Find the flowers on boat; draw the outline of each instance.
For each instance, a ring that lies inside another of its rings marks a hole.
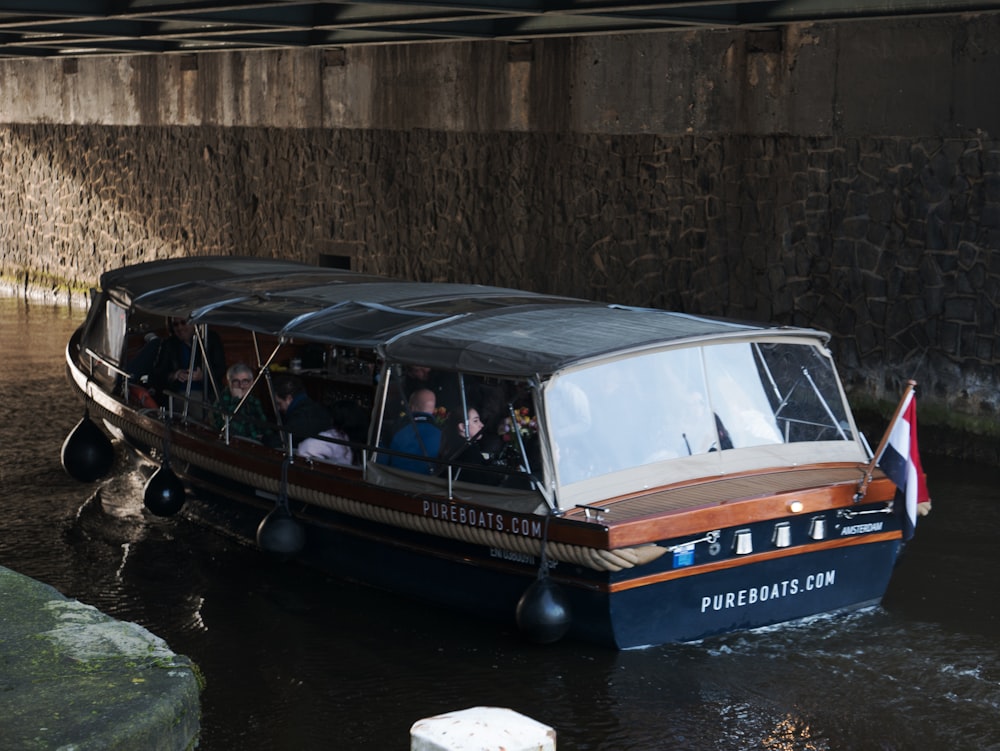
[[[515,427],[520,433],[523,438],[528,438],[536,434],[538,428],[536,416],[532,415],[528,407],[522,407],[514,411],[513,419],[509,416],[505,418],[499,426],[498,431],[506,443],[512,440]]]

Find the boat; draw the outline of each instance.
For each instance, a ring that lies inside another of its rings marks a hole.
[[[514,625],[530,640],[546,643],[567,637],[624,649],[679,642],[879,604],[904,541],[895,484],[877,466],[849,406],[823,331],[735,321],[480,285],[407,281],[286,261],[233,256],[155,260],[107,271],[66,351],[68,380],[85,405],[84,418],[63,447],[63,462],[72,475],[91,483],[111,470],[111,438],[159,465],[143,492],[146,507],[161,516],[178,513],[260,546],[269,554],[291,558],[353,580]],[[191,389],[158,389],[133,364],[150,344],[162,341],[174,319],[194,325],[192,358],[221,343],[227,363],[248,362],[254,375],[249,390],[264,406],[263,440],[234,431],[243,401],[226,410],[215,406],[226,385],[207,373],[199,416]],[[351,461],[328,461],[300,451],[305,437],[286,430],[273,388],[291,373],[338,424],[338,430],[309,438],[350,449]],[[448,450],[418,436],[468,425],[474,407],[485,427]],[[411,407],[415,390],[434,392],[433,410]],[[398,433],[417,438],[405,446],[392,440]]]

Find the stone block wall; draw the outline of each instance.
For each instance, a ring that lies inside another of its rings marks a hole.
[[[240,254],[294,258],[317,264],[323,256],[339,256],[357,270],[425,280],[478,282],[705,314],[809,326],[832,332],[832,348],[851,392],[891,402],[909,377],[920,382],[923,407],[936,411],[935,422],[960,419],[966,429],[995,435],[1000,367],[1000,142],[990,140],[752,136],[723,137],[506,133],[485,135],[421,131],[19,125],[0,128],[0,155],[5,166],[0,183],[0,275],[36,286],[93,285],[105,267],[179,255]]]
[[[242,254],[350,264],[355,269],[416,279],[479,282],[692,312],[801,325],[827,330],[853,400],[885,414],[909,377],[920,382],[921,419],[994,441],[961,448],[1000,460],[1000,322],[1000,98],[988,96],[1000,74],[1000,14],[968,15],[907,21],[792,26],[776,31],[703,30],[669,34],[541,40],[524,46],[497,42],[204,55],[0,62],[0,278],[10,287],[64,293],[88,288],[108,266],[181,255]]]

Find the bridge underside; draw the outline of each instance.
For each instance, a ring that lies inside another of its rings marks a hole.
[[[547,37],[655,32],[713,28],[773,29],[790,23],[883,19],[1000,11],[1000,2],[985,0],[767,0],[758,2],[705,0],[658,2],[646,0],[446,0],[442,2],[289,2],[285,0],[206,2],[199,0],[133,0],[124,2],[80,3],[69,0],[0,1],[0,57],[31,57],[157,54],[306,47],[327,48],[367,45],[498,39],[513,41]]]

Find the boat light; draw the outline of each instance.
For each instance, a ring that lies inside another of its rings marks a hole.
[[[803,504],[799,501],[793,501],[788,504],[788,508],[791,513],[800,513],[804,508]]]
[[[809,537],[814,540],[821,540],[825,538],[826,534],[826,521],[824,517],[815,517],[811,520],[809,532]]]
[[[742,529],[735,532],[734,545],[734,549],[737,555],[743,555],[751,553],[753,549],[751,530],[747,529]]]
[[[775,525],[773,536],[773,542],[775,547],[782,548],[788,547],[791,543],[790,526],[788,522],[782,522]]]

